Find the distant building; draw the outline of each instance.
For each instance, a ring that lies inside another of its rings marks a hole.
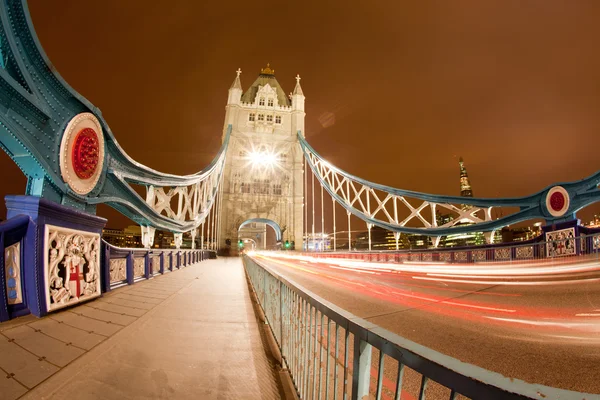
[[[597,214],[593,216],[592,220],[590,220],[588,224],[584,223],[584,226],[591,228],[600,228],[600,215],[597,215]]]
[[[529,240],[534,238],[541,234],[541,230],[530,227],[525,227],[513,228],[505,227],[500,230],[501,239],[504,243],[508,242],[523,241]]]
[[[320,233],[315,233],[314,238],[312,234],[308,234],[304,239],[304,248],[303,246],[304,251],[325,251],[332,250],[331,239],[328,234]]]
[[[371,230],[371,250],[376,251],[396,250],[396,240],[393,232],[377,226],[374,226]],[[431,245],[431,238],[425,235],[407,234],[401,233],[398,242],[398,249],[409,249],[426,248]],[[369,250],[369,234],[368,230],[357,234],[354,246],[356,250]]]
[[[111,245],[124,248],[143,248],[141,230],[140,226],[132,225],[122,229],[103,229],[102,238]],[[173,233],[168,231],[157,231],[155,233],[153,248],[159,248],[164,249],[175,248],[174,237]],[[191,235],[189,232],[183,234],[183,242],[181,248],[191,248],[192,242]],[[196,235],[196,248],[200,249],[201,241],[201,235]]]
[[[470,182],[462,156],[459,158],[460,176],[460,189],[462,197],[473,197],[473,194]]]
[[[442,237],[439,244],[439,247],[457,247],[481,245],[486,243],[484,235],[480,232],[476,232],[474,233],[470,233],[454,234]],[[473,197],[473,193],[471,185],[463,158],[459,156],[460,190],[461,197]],[[454,220],[456,218],[451,214],[437,214],[436,217],[437,226],[442,226]],[[472,221],[466,219],[456,223],[455,227],[474,224]],[[463,205],[461,209],[466,210],[472,207],[471,205]]]
[[[112,229],[108,228],[102,230],[102,238],[107,242],[112,245],[119,247],[130,248],[139,248],[143,247],[141,237],[141,228],[136,225],[131,225],[124,229]]]
[[[121,247],[126,247],[125,243],[126,243],[125,235],[123,229],[114,229],[106,228],[102,230],[102,237],[105,241],[114,246]]]

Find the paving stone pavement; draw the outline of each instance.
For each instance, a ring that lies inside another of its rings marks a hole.
[[[0,400],[29,399],[220,399],[280,399],[283,392],[277,376],[275,363],[265,350],[264,335],[253,310],[241,261],[238,257],[204,261],[188,267],[111,291],[100,298],[40,319],[29,316],[0,324]]]

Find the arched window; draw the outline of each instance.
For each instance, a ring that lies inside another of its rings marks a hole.
[[[262,96],[259,100],[259,104],[260,106],[264,106],[265,104],[265,100]]]
[[[273,99],[271,98],[269,98],[268,101],[268,105],[269,107],[273,107],[274,103]]]

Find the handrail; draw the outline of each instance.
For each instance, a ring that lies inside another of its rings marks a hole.
[[[409,261],[424,261],[428,262],[437,261],[453,263],[498,262],[534,260],[543,260],[547,261],[568,260],[575,256],[584,256],[600,252],[600,232],[594,230],[587,234],[583,233],[579,236],[569,237],[553,240],[540,240],[542,236],[528,241],[465,247],[454,247],[422,248],[391,250],[374,250],[358,249],[350,251],[346,249],[336,250],[301,251],[302,256],[321,258],[334,257],[363,258],[376,262],[379,256],[384,257],[385,261],[402,262],[405,257]]]
[[[216,251],[204,249],[168,249],[146,248],[122,248],[110,244],[103,239],[102,243],[101,262],[103,272],[102,289],[105,292],[124,285],[130,285],[141,279],[148,279],[155,275],[167,273],[207,259],[216,258]],[[142,258],[143,262],[135,263]]]
[[[283,361],[290,372],[300,398],[313,398],[317,392],[316,383],[318,379],[319,392],[323,390],[322,365],[324,317],[327,317],[327,368],[325,372],[325,387],[329,388],[331,370],[329,366],[331,322],[334,324],[336,344],[334,375],[334,391],[338,390],[337,358],[338,354],[339,328],[345,331],[344,372],[344,382],[352,375],[351,399],[360,399],[369,394],[372,346],[397,361],[399,365],[396,382],[402,382],[403,365],[408,367],[423,375],[419,398],[423,398],[428,381],[434,381],[450,389],[450,399],[454,400],[459,393],[473,399],[545,399],[552,398],[569,400],[597,398],[597,395],[577,392],[529,383],[502,375],[458,360],[401,337],[374,324],[358,317],[320,297],[292,280],[277,273],[250,256],[244,255],[244,262],[248,275],[283,357]],[[384,363],[380,362],[377,377],[377,395],[381,395]],[[396,386],[396,398],[400,398],[401,384]],[[341,389],[347,396],[349,389],[345,383]],[[348,353],[349,345],[353,345],[353,356]],[[322,316],[318,324],[318,314]],[[313,365],[311,375],[309,365]],[[351,344],[350,333],[353,337]],[[317,355],[319,360],[317,369]]]

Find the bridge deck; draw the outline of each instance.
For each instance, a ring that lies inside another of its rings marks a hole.
[[[0,379],[0,399],[56,399],[164,399],[168,398],[211,399],[281,399],[281,390],[274,364],[265,351],[264,339],[254,313],[240,258],[207,261],[130,286],[117,289],[94,301],[40,319],[27,317],[0,324],[0,372],[10,379]]]

